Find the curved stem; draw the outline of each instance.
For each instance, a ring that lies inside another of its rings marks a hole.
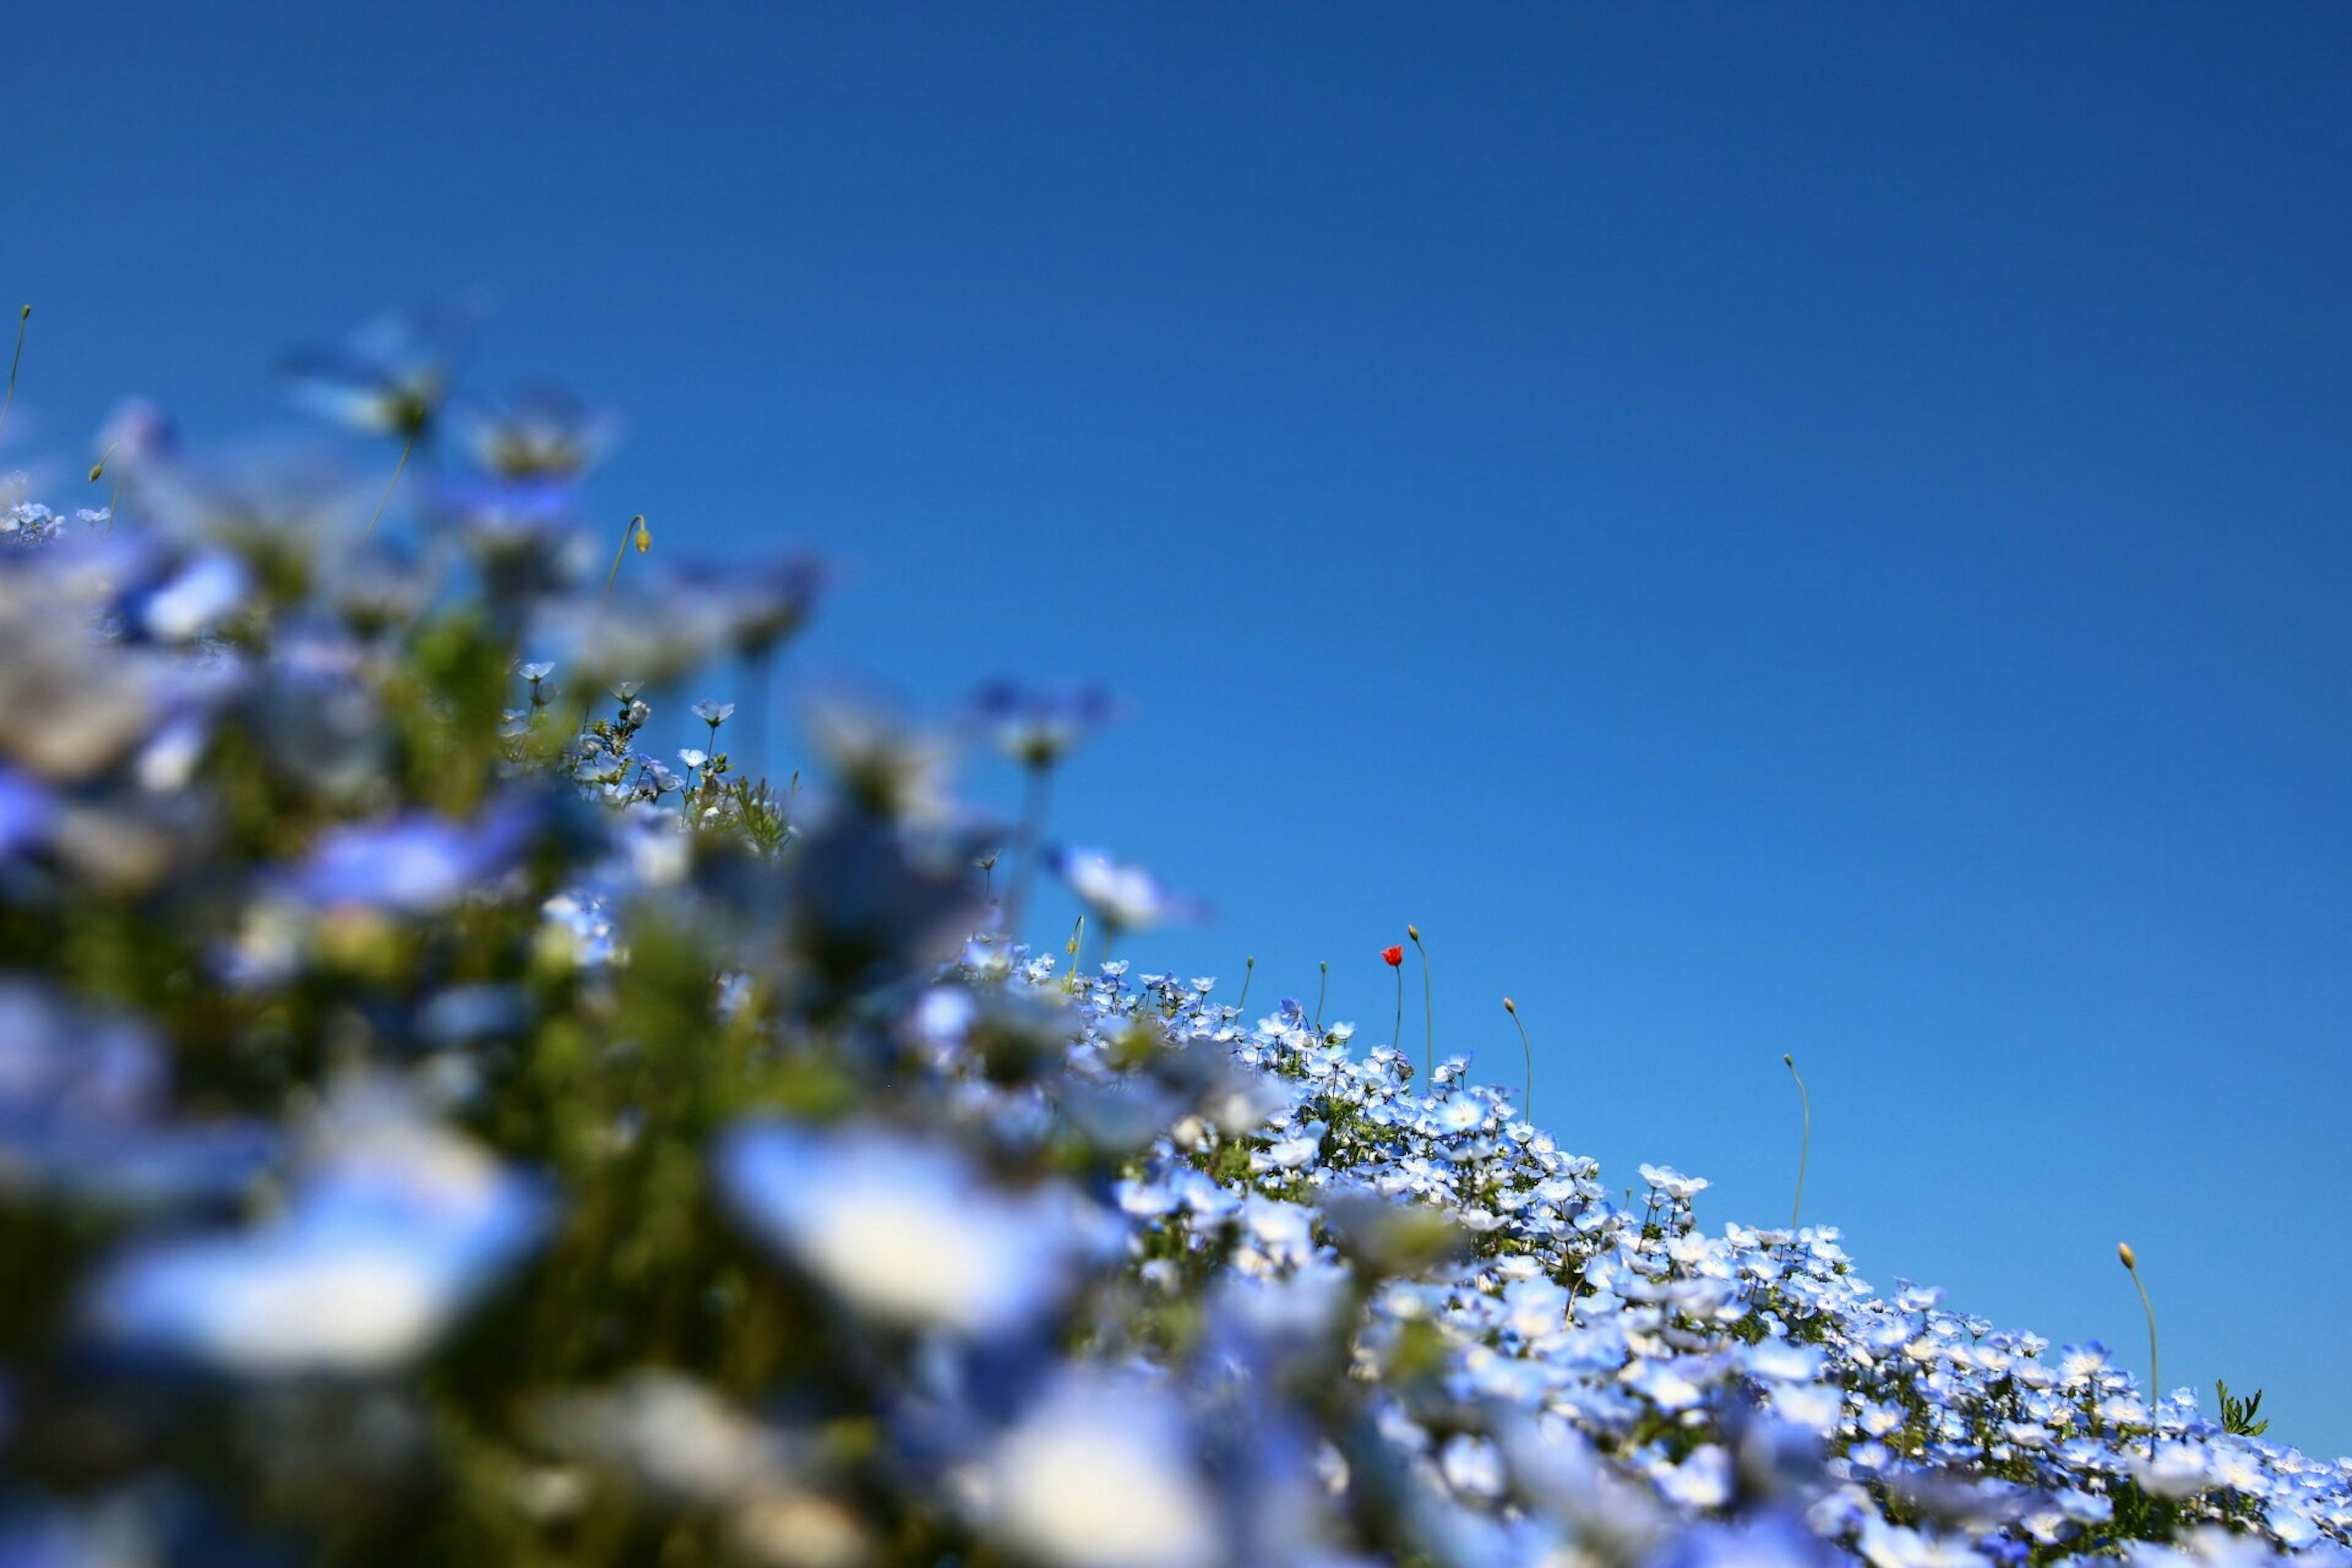
[[[1401,1040],[1401,1031],[1403,999],[1403,988],[1401,965],[1394,966],[1397,980],[1398,998],[1396,1018],[1392,1032],[1391,1048],[1396,1049]],[[1427,1079],[1424,1075],[1424,1092],[1426,1089]]]
[[[1429,956],[1415,926],[1408,925],[1408,933],[1421,957],[1424,973],[1425,1030],[1425,1062],[1430,1074],[1433,1079],[1433,993],[1432,989]]]
[[[639,530],[644,522],[644,514],[635,514],[625,528],[624,534],[615,553],[603,597],[603,603],[609,604],[620,568],[631,543],[637,539]]]
[[[416,430],[412,428],[405,440],[393,475],[362,538],[371,538],[396,489],[416,440]]]
[[[0,399],[0,431],[5,431],[6,418],[13,398],[26,331],[31,307],[27,304],[20,309],[19,328],[12,358],[5,399]]]
[[[1525,1026],[1512,1000],[1507,997],[1503,1005],[1511,1016],[1522,1038],[1526,1079],[1526,1085],[1523,1094],[1523,1116],[1531,1117],[1532,1097],[1532,1051]]]
[[[1321,961],[1318,965],[1320,973],[1318,1004],[1315,1016],[1314,1025],[1319,1034],[1321,1028],[1321,1018],[1328,992],[1328,961]]]
[[[1255,959],[1254,955],[1245,959],[1245,975],[1244,984],[1236,1002],[1237,1012],[1245,1006],[1247,995],[1254,977]]]
[[[2149,1297],[2134,1261],[2126,1261],[2126,1268],[2133,1279],[2141,1299],[2148,1328],[2151,1363],[2150,1397],[2151,1445],[2154,1441],[2155,1408],[2162,1395],[2157,1324]]]

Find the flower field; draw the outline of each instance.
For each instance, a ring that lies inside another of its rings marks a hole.
[[[1654,1165],[1607,1175],[1465,1074],[1466,1055],[1366,1047],[1313,1003],[1130,967],[1118,944],[1198,908],[1108,852],[1053,841],[1048,784],[1111,712],[1096,691],[991,686],[941,731],[839,699],[810,713],[807,779],[763,780],[776,665],[822,598],[822,572],[801,556],[674,565],[645,519],[584,520],[577,500],[609,425],[559,394],[490,403],[451,385],[456,321],[418,315],[283,365],[297,399],[376,447],[371,479],[309,456],[229,459],[182,449],[160,410],[130,404],[96,440],[86,509],[49,510],[71,478],[0,479],[0,1564],[1040,1564],[1049,1568],[1607,1565],[2352,1563],[2352,1469],[2270,1440],[2246,1401],[2146,1385],[2111,1352],[1996,1326],[1920,1285],[1872,1286],[1829,1225],[1698,1226],[1700,1179]],[[950,792],[950,738],[1002,749],[1033,786],[1015,821],[996,824]],[[1089,911],[1069,940],[1028,932],[1030,890],[1054,875]],[[656,753],[656,703],[689,717],[694,745]]]

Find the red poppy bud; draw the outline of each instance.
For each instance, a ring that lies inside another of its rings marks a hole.
[[[1392,945],[1381,951],[1381,956],[1386,963],[1392,967],[1401,966],[1404,951],[1402,945]]]

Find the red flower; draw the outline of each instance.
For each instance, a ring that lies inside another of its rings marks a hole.
[[[1381,956],[1386,963],[1392,967],[1401,967],[1404,950],[1402,945],[1392,945],[1381,951]]]

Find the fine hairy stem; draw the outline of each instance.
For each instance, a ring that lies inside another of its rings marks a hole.
[[[1795,1082],[1800,1093],[1803,1120],[1803,1127],[1791,1224],[1792,1230],[1799,1227],[1810,1142],[1811,1122],[1810,1099],[1804,1081],[1794,1066],[1792,1055],[1784,1054],[1784,1063]]]
[[[1524,1024],[1512,999],[1507,996],[1503,1000],[1503,1007],[1509,1014],[1522,1038],[1523,1053],[1526,1079],[1523,1093],[1522,1115],[1531,1115],[1533,1074],[1531,1047]]]
[[[1424,977],[1425,1024],[1425,1067],[1429,1074],[1433,1078],[1433,993],[1432,988],[1429,957],[1416,925],[1408,924],[1408,935],[1421,956]]]
[[[645,525],[645,514],[635,514],[625,527],[610,571],[602,601],[608,605],[622,564],[632,542],[642,554],[650,548],[650,535]]]
[[[0,432],[5,432],[6,418],[13,398],[26,331],[31,308],[28,303],[20,309],[19,328],[16,340],[5,399],[0,397]]]
[[[2128,1244],[2118,1244],[2119,1258],[2132,1278],[2141,1299],[2148,1328],[2150,1352],[2150,1393],[2151,1444],[2154,1440],[2154,1405],[2162,1397],[2157,1323],[2150,1300],[2143,1280],[2137,1268],[2136,1255]]]
[[[363,539],[372,536],[397,487],[416,440],[416,430],[411,429],[404,442],[394,473],[363,535]]]
[[[1401,1032],[1403,1000],[1403,987],[1401,965],[1393,966],[1397,980],[1398,998],[1395,1022],[1392,1030],[1391,1048],[1396,1049],[1401,1040]],[[1426,1088],[1427,1077],[1425,1072],[1424,1088]]]

